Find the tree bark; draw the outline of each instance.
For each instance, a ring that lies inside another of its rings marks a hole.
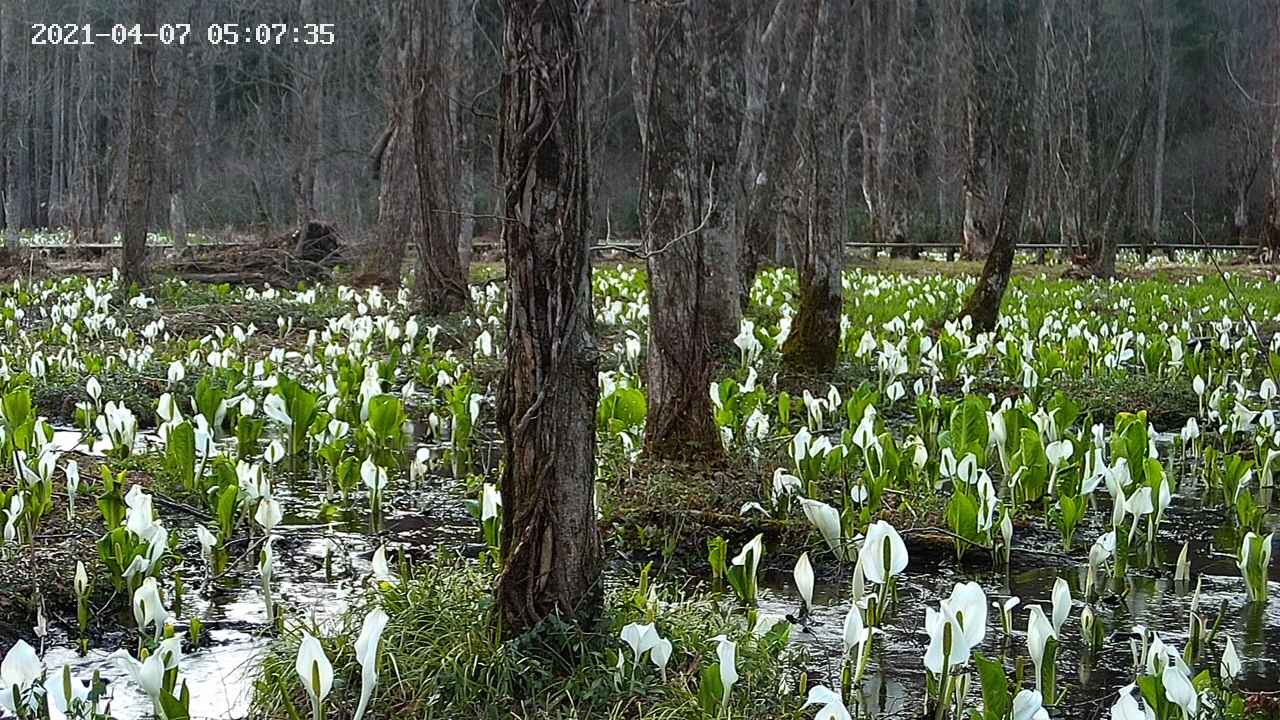
[[[185,202],[185,195],[187,171],[186,164],[193,144],[189,139],[188,110],[190,99],[186,77],[188,72],[184,64],[172,59],[168,64],[166,93],[170,93],[165,114],[164,133],[168,157],[167,170],[168,220],[173,252],[180,257],[186,253],[188,229]]]
[[[990,191],[988,180],[991,145],[990,130],[993,96],[997,86],[992,77],[990,36],[992,31],[988,4],[981,0],[966,3],[969,31],[966,35],[964,52],[967,56],[964,104],[965,132],[964,212],[962,230],[963,243],[961,256],[966,259],[983,259],[992,249],[993,234]]]
[[[147,279],[146,256],[148,213],[154,178],[154,125],[156,88],[155,63],[157,44],[155,40],[145,40],[133,46],[131,57],[127,170],[121,261],[120,271],[126,283],[146,284]],[[154,35],[156,31],[156,4],[151,0],[136,0],[135,9],[144,33]]]
[[[11,57],[14,52],[9,31],[9,17],[5,4],[0,4],[0,213],[4,220],[4,246],[7,251],[12,252],[17,250],[18,241],[16,211],[12,187],[11,150],[14,123],[11,119],[11,88],[17,82],[11,64]]]
[[[1159,243],[1162,235],[1167,127],[1171,55],[1172,9],[1172,0],[1164,0],[1161,27],[1157,112],[1155,120],[1155,134],[1153,168],[1151,235],[1155,242]]]
[[[691,79],[700,96],[693,115],[695,140],[705,172],[706,198],[693,202],[703,204],[706,219],[703,242],[703,252],[707,271],[705,312],[708,339],[714,356],[722,356],[733,350],[732,342],[740,329],[742,313],[739,297],[738,261],[740,237],[734,189],[737,176],[741,108],[737,87],[740,73],[742,40],[739,28],[743,0],[706,0],[692,5],[693,31],[689,48],[696,61],[696,74]],[[700,189],[691,188],[695,197]]]
[[[722,444],[713,417],[709,397],[712,361],[708,322],[710,264],[704,227],[709,217],[706,183],[692,125],[697,122],[699,92],[693,80],[698,69],[690,46],[693,17],[689,7],[652,0],[632,4],[634,93],[643,149],[643,165],[639,200],[642,240],[648,273],[650,316],[647,361],[648,406],[645,429],[645,450],[655,458],[714,458],[723,454]]]
[[[296,134],[292,178],[296,221],[298,229],[297,251],[301,253],[311,222],[317,218],[317,189],[319,170],[319,149],[321,130],[324,67],[321,54],[315,47],[301,50],[300,66],[296,74],[294,91],[298,94],[294,128]],[[303,18],[315,18],[315,0],[299,0],[299,16]]]
[[[458,249],[461,267],[465,270],[471,265],[476,222],[474,215],[476,204],[475,168],[472,147],[474,141],[475,125],[471,107],[463,101],[472,97],[475,77],[474,46],[474,24],[471,18],[472,0],[449,0],[449,13],[451,50],[450,55],[454,59],[452,77],[451,106],[452,124],[456,139],[458,178],[456,193],[456,203],[460,214],[458,224]]]
[[[469,300],[467,269],[461,263],[459,245],[461,209],[457,199],[457,182],[459,174],[457,135],[451,108],[452,68],[446,64],[450,58],[447,8],[435,3],[419,3],[409,0],[419,11],[414,13],[412,29],[417,72],[413,86],[413,139],[415,150],[422,232],[417,235],[418,255],[416,293],[426,315],[440,315],[465,309]]]
[[[975,332],[990,332],[996,328],[1002,300],[1010,278],[1017,241],[1026,202],[1028,181],[1032,157],[1031,127],[1037,112],[1035,108],[1036,67],[1039,11],[1037,6],[1042,0],[1029,0],[1024,4],[1020,4],[1007,19],[1012,37],[1012,62],[1016,70],[1016,79],[1011,93],[1005,100],[1008,113],[1006,126],[1009,175],[992,248],[985,261],[982,273],[961,312],[961,317],[970,316]]]
[[[739,222],[743,225],[739,263],[740,305],[745,311],[750,299],[750,291],[761,263],[774,259],[777,231],[778,198],[788,162],[793,158],[788,149],[794,145],[794,134],[798,113],[797,106],[809,42],[810,13],[802,12],[786,22],[785,46],[778,59],[779,71],[776,78],[770,78],[768,107],[759,114],[762,137],[747,140],[762,143],[756,164],[746,166],[739,179],[748,190],[746,208],[740,211]],[[786,0],[780,0],[759,44],[766,47],[780,43],[771,33],[781,33],[776,24],[782,20],[776,14],[790,6]],[[744,121],[744,137],[748,137],[746,125],[756,121],[748,98],[748,114]],[[750,65],[747,72],[755,72]]]
[[[899,177],[907,163],[899,157],[903,154],[899,111],[901,88],[907,81],[907,70],[902,62],[910,20],[915,4],[914,0],[901,0],[897,2],[865,2],[854,4],[861,8],[862,47],[862,68],[864,75],[865,97],[858,121],[862,144],[862,197],[867,209],[872,239],[876,242],[894,245],[891,252],[894,256],[919,254],[917,248],[907,246],[904,210],[899,194]]]
[[[599,581],[602,555],[594,505],[595,453],[595,414],[598,397],[597,356],[593,331],[586,161],[580,98],[580,54],[583,46],[574,0],[505,0],[504,47],[506,69],[502,79],[500,144],[507,218],[501,226],[507,259],[507,356],[498,411],[507,451],[502,478],[503,509],[502,552],[504,567],[496,588],[497,610],[505,630],[518,632],[533,627],[551,614],[583,624],[598,616],[603,594]]]
[[[815,19],[808,88],[805,105],[803,170],[807,175],[807,200],[806,235],[799,257],[798,270],[800,302],[788,336],[782,347],[783,362],[793,368],[816,372],[831,372],[837,363],[841,331],[842,291],[841,272],[843,247],[837,227],[836,203],[838,159],[832,149],[840,146],[840,133],[836,123],[837,52],[834,46],[837,32],[842,25],[838,11],[833,11],[834,0],[811,0]]]
[[[371,162],[374,175],[379,179],[378,214],[372,245],[364,261],[365,280],[387,288],[398,288],[401,283],[401,274],[407,242],[416,242],[422,231],[422,218],[418,207],[419,193],[413,133],[413,78],[415,72],[411,31],[413,26],[411,2],[397,2],[385,8],[383,19],[384,44],[380,60],[384,102],[390,122],[372,153]]]
[[[422,232],[422,222],[418,204],[419,198],[417,170],[414,159],[414,143],[411,119],[404,114],[391,120],[394,126],[380,158],[378,212],[373,248],[366,259],[365,269],[368,280],[386,288],[398,288],[401,283],[401,274],[407,242],[417,241]]]
[[[26,222],[23,188],[28,186],[23,182],[26,153],[22,139],[29,130],[30,118],[26,111],[30,91],[22,81],[31,47],[19,38],[19,26],[14,17],[12,8],[0,2],[0,45],[3,49],[0,59],[0,172],[3,177],[0,186],[0,203],[5,219],[4,242],[6,250],[13,252],[19,249],[19,229]]]
[[[1263,239],[1265,254],[1271,262],[1280,262],[1280,0],[1271,0],[1270,4],[1273,27],[1270,70],[1272,75],[1273,95],[1272,101],[1277,107],[1271,111],[1273,116],[1270,144],[1270,170],[1263,224]]]

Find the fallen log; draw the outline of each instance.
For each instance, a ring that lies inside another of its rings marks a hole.
[[[297,230],[278,236],[258,245],[242,245],[211,250],[196,256],[173,257],[157,263],[157,272],[197,282],[286,286],[304,282],[317,282],[327,280],[335,268],[344,261],[346,247],[336,229],[328,224],[311,222],[303,234]]]

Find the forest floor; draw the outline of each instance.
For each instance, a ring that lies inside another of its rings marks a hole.
[[[601,509],[611,594],[624,593],[653,567],[656,574],[692,587],[706,582],[708,542],[721,537],[735,550],[759,533],[769,547],[761,572],[786,578],[800,553],[813,547],[812,528],[801,514],[781,518],[746,510],[769,494],[768,484],[776,469],[791,469],[792,460],[787,442],[775,442],[747,451],[735,448],[713,463],[656,463],[621,452],[617,445],[601,445],[599,477],[610,489]],[[75,601],[69,584],[76,561],[84,561],[96,582],[89,600],[98,609],[88,635],[94,647],[121,645],[132,624],[126,601],[113,595],[97,560],[102,524],[91,494],[80,497],[74,513],[68,513],[65,491],[54,494],[52,513],[29,550],[0,554],[0,643],[30,637],[38,608],[57,625],[75,627]],[[190,339],[251,324],[258,329],[239,348],[245,354],[265,355],[273,348],[304,351],[309,332],[323,330],[326,320],[351,310],[325,295],[299,315],[299,306],[217,284],[159,285],[152,306],[118,308],[132,328],[163,319],[172,334]],[[527,669],[473,625],[460,636],[461,619],[451,629],[429,615],[471,612],[484,605],[493,569],[429,565],[430,553],[416,548],[420,578],[387,596],[418,613],[415,632],[438,626],[444,638],[433,642],[420,666],[435,672],[450,662],[451,641],[483,646],[495,681],[529,684],[518,676]],[[1053,378],[1047,389],[1076,399],[1083,415],[1107,420],[1122,412],[1145,411],[1157,431],[1175,430],[1197,413],[1197,399],[1188,382],[1175,383],[1136,372],[1122,378],[1107,375]],[[955,537],[947,528],[943,496],[914,497],[896,490],[886,495],[879,517],[898,527],[910,549],[913,567],[935,567],[955,558]],[[195,393],[196,374],[176,384],[118,362],[97,374],[106,396],[122,402],[135,413],[144,432],[156,428],[156,405],[165,391],[187,398]],[[164,512],[183,528],[209,518],[194,507],[202,503],[170,480],[158,453],[142,453],[114,465],[155,495]],[[785,392],[798,399],[807,389],[817,393],[833,385],[844,398],[876,379],[865,363],[845,364],[832,375],[817,377],[789,372],[774,358],[759,363],[756,369],[773,394]],[[76,403],[85,400],[84,378],[52,371],[31,384],[37,410],[59,429],[74,426]],[[880,259],[853,261],[850,266],[877,275],[960,277],[980,271],[980,263]],[[1122,267],[1121,278],[1156,286],[1186,285],[1219,271],[1213,266]],[[470,348],[482,326],[462,316],[443,319],[437,348]],[[1019,386],[999,373],[976,376],[967,392],[1001,399],[1019,395]],[[691,636],[715,631],[719,616],[695,603],[678,621]],[[471,367],[477,388],[492,393],[501,375],[501,358],[476,358]],[[1014,286],[1060,276],[1063,265],[1017,265]],[[1053,546],[1054,534],[1018,518],[1019,538],[1033,548]],[[97,272],[85,272],[84,260],[60,266],[57,260],[27,270],[36,277],[68,271],[92,276],[110,272],[100,263]],[[473,263],[472,284],[501,287],[502,263]],[[1068,555],[1030,550],[1018,562],[1034,573],[1041,566],[1073,561]],[[884,424],[902,436],[916,422],[909,408],[885,409]],[[1274,267],[1234,263],[1221,268],[1235,277],[1274,279]],[[820,581],[836,585],[848,582],[846,570],[826,563],[816,569]],[[72,451],[85,479],[99,475],[97,457]],[[478,430],[491,455],[500,455],[500,438],[491,422]],[[271,706],[272,688],[256,690],[269,715],[284,716],[283,707]],[[618,328],[602,328],[601,347],[619,348]],[[188,536],[176,550],[192,561],[200,551]],[[582,688],[545,678],[538,681],[570,694]],[[475,488],[467,487],[446,500],[459,508]],[[636,261],[607,260],[600,267],[642,268]],[[987,551],[974,548],[968,562],[987,565]],[[941,396],[964,396],[966,388],[940,386]],[[293,648],[280,647],[272,657],[284,664]],[[622,365],[622,358],[610,354],[601,369]],[[277,319],[287,315],[294,322],[277,332]],[[94,350],[104,356],[120,349],[109,344]],[[425,688],[410,695],[427,702]],[[425,426],[426,416],[410,417]]]

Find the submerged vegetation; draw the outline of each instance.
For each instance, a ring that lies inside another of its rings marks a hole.
[[[1191,280],[1179,273],[1118,282],[1075,282],[1024,270],[1015,276],[995,333],[977,333],[954,315],[974,282],[969,276],[846,270],[837,371],[820,377],[789,372],[779,358],[795,312],[796,278],[786,271],[762,272],[751,292],[751,308],[707,392],[725,454],[710,464],[657,461],[642,453],[647,400],[645,274],[626,265],[594,271],[596,335],[600,345],[597,500],[607,559],[601,618],[585,625],[548,620],[529,633],[507,633],[494,613],[492,588],[502,563],[503,503],[494,419],[505,300],[497,285],[472,285],[470,311],[435,322],[417,316],[407,294],[337,286],[259,289],[166,282],[140,293],[111,278],[16,282],[0,291],[4,340],[0,355],[0,505],[4,663],[0,707],[22,717],[65,716],[470,717],[829,718],[931,714],[935,718],[1154,717],[1164,720],[1274,716],[1277,569],[1273,554],[1280,303],[1274,280],[1246,275]]]

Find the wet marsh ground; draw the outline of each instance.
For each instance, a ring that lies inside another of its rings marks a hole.
[[[1077,601],[1061,645],[1058,674],[1064,693],[1053,717],[1104,718],[1118,688],[1133,680],[1132,629],[1144,625],[1179,647],[1186,643],[1193,598],[1216,632],[1234,637],[1244,667],[1239,684],[1264,706],[1280,686],[1280,604],[1247,602],[1235,558],[1234,514],[1212,498],[1194,461],[1174,472],[1172,500],[1153,545],[1134,552],[1124,576],[1107,581],[1104,596],[1090,605],[1108,631],[1099,652],[1088,651],[1078,624],[1089,544],[1109,528],[1110,498],[1095,496],[1068,552],[1045,512],[1022,508],[1008,568],[979,548],[957,561],[946,517],[946,493],[891,493],[876,512],[904,534],[912,561],[898,583],[895,610],[880,627],[860,693],[863,710],[877,717],[914,717],[921,712],[926,679],[921,659],[929,642],[923,616],[958,582],[977,580],[990,598],[1048,605],[1055,580],[1065,579]],[[308,338],[360,301],[323,294],[313,303],[297,305],[222,288],[162,288],[149,308],[119,307],[112,311],[137,331],[163,317],[169,337],[155,342],[157,358],[134,369],[120,364],[97,371],[106,397],[123,400],[138,417],[144,450],[108,464],[151,492],[172,533],[167,591],[175,630],[191,639],[193,618],[202,626],[200,643],[188,644],[182,664],[196,717],[227,718],[281,710],[263,699],[261,660],[280,651],[280,628],[266,616],[256,565],[262,539],[251,521],[227,544],[228,570],[210,579],[192,528],[213,519],[204,499],[180,486],[159,460],[156,405],[162,394],[192,395],[196,368],[180,383],[165,379],[162,358],[184,357],[207,337],[230,336],[234,325],[257,325],[259,332],[231,345],[240,358],[264,357],[274,349],[303,354],[313,351]],[[853,567],[835,562],[802,514],[743,513],[744,504],[763,501],[775,468],[791,469],[789,443],[806,412],[800,405],[788,425],[774,417],[774,438],[754,446],[730,448],[725,460],[708,466],[653,465],[629,452],[619,433],[601,429],[602,517],[611,603],[626,595],[649,563],[666,602],[710,596],[706,541],[723,535],[733,552],[758,532],[766,536],[758,612],[796,619],[788,642],[787,685],[839,684]],[[471,566],[490,563],[479,524],[467,506],[484,482],[494,482],[501,451],[492,422],[491,399],[484,399],[468,459],[459,459],[448,434],[428,429],[447,412],[431,371],[447,367],[456,378],[462,363],[416,368],[412,358],[401,358],[400,375],[419,381],[417,391],[401,395],[413,432],[376,516],[360,497],[342,498],[315,458],[300,458],[269,471],[285,518],[275,530],[275,593],[289,623],[334,630],[370,600],[373,552],[385,546],[395,567],[443,562]],[[98,673],[109,684],[113,717],[149,715],[152,704],[107,657],[117,649],[136,650],[137,638],[129,602],[105,582],[95,546],[104,529],[91,490],[84,490],[71,519],[66,518],[66,491],[55,493],[48,519],[28,547],[0,549],[0,647],[24,639],[37,647],[49,669],[68,665],[78,677]],[[1040,399],[1060,390],[1078,402],[1084,420],[1107,423],[1119,413],[1144,410],[1161,439],[1161,457],[1180,452],[1169,441],[1203,406],[1185,373],[1173,377],[1133,366],[1128,373],[1108,372],[1096,357],[1083,372],[1063,370],[1036,393]],[[74,427],[76,404],[86,401],[83,369],[53,368],[30,382],[38,411],[55,422],[63,460],[76,458],[83,477],[95,479],[102,456]],[[1146,297],[1155,306],[1161,293],[1186,294],[1196,308],[1223,300],[1225,292],[1193,287],[1196,270],[1174,267],[1167,277],[1135,270],[1135,286],[1079,289],[1076,316],[1087,320],[1122,296]],[[883,374],[854,353],[856,334],[835,378],[788,375],[772,356],[760,359],[757,373],[771,401],[779,393],[824,395],[831,385],[845,398]],[[474,341],[485,330],[497,333],[491,302],[486,318],[446,321],[430,357],[451,351],[467,358],[477,394],[492,398],[500,356],[475,356]],[[996,358],[968,380],[939,379],[939,395],[1017,397],[1026,389]],[[859,270],[874,278],[945,278],[906,295],[949,292],[944,279],[964,276],[926,262],[872,261]],[[77,559],[86,563],[94,580],[88,654],[79,655],[71,576]],[[621,344],[636,322],[601,319],[601,336],[619,376],[641,376],[642,358],[626,356]],[[1005,637],[993,612],[984,651],[1014,665],[1026,655],[1024,619]],[[790,570],[806,550],[813,557],[818,576],[812,609],[805,613]],[[1043,269],[1020,268],[1014,313],[1046,314],[1022,308],[1055,282],[1037,280]],[[906,404],[882,409],[883,429],[901,438],[918,430]],[[1267,269],[1250,269],[1239,276],[1257,284],[1250,301],[1276,291]],[[872,331],[913,305],[897,297],[883,316],[856,321]],[[92,353],[104,357],[138,347],[137,338],[106,341]],[[820,431],[837,443],[851,429],[837,411]],[[430,469],[411,480],[408,470],[418,447],[430,448]],[[1193,582],[1174,582],[1173,568],[1186,542]],[[941,323],[952,296],[916,311]],[[697,651],[693,650],[678,682],[697,685]],[[1280,520],[1269,497],[1261,521],[1263,531],[1274,530]],[[43,333],[55,326],[33,313],[19,326]],[[730,593],[713,600],[729,616],[740,614]],[[1278,308],[1258,307],[1259,324],[1272,327]],[[1280,586],[1280,564],[1267,569],[1272,596]],[[752,314],[762,327],[779,316],[765,307]],[[638,288],[622,277],[622,300],[638,298]],[[49,629],[42,638],[35,630],[41,601]],[[798,698],[773,716],[800,717]],[[854,298],[849,316],[866,313],[871,301]],[[643,702],[621,705],[626,716],[643,716]],[[1220,640],[1200,662],[1215,666]],[[720,375],[744,376],[730,360]],[[904,385],[924,375],[919,368],[903,375]],[[217,452],[235,455],[233,437]],[[1242,374],[1223,369],[1220,382]]]

